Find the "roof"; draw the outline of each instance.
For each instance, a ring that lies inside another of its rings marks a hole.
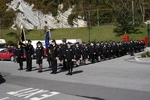
[[[6,41],[4,39],[0,39],[0,44],[6,44]]]

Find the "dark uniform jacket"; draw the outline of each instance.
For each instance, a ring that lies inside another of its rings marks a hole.
[[[62,49],[62,48],[63,47],[59,46],[58,51],[59,60],[63,60],[63,54],[64,56]]]
[[[58,46],[56,45],[54,46],[52,46],[52,57],[53,59],[57,57],[58,57]]]
[[[83,59],[87,59],[88,57],[89,51],[87,46],[82,46],[82,53]]]
[[[74,52],[72,47],[68,48],[67,46],[65,53],[65,59],[70,60],[74,59]]]
[[[75,46],[74,51],[75,57],[76,59],[80,59],[81,57],[81,48],[78,46],[79,47]]]
[[[43,57],[44,55],[44,50],[43,46],[39,46],[41,47],[36,47],[36,57],[39,58]]]
[[[18,48],[18,46],[15,50],[15,55],[17,58],[16,59],[17,63],[21,63],[23,60],[24,52],[22,47]]]
[[[67,44],[62,44],[61,49],[62,47],[62,53],[64,59],[64,57],[66,52]]]
[[[96,51],[96,56],[100,56],[100,45],[96,45],[95,49]]]
[[[90,46],[89,49],[89,53],[90,55],[94,55],[96,52],[96,51],[94,46]]]
[[[18,46],[15,50],[15,57],[16,55],[18,59],[19,58],[23,57],[24,53],[23,48],[22,47],[18,48]]]
[[[51,46],[46,49],[47,51],[46,50],[47,54],[47,61],[50,61],[52,57],[52,46]]]
[[[34,50],[33,45],[29,44],[31,45],[27,45],[26,49],[25,47],[26,52],[26,56],[29,57],[33,55],[34,54]]]

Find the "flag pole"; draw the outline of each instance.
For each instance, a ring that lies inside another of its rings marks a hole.
[[[21,35],[23,35],[24,39],[26,45],[26,39],[25,32],[22,24],[21,26]],[[22,33],[23,31],[23,34]],[[23,41],[22,40],[22,42],[23,42]]]
[[[26,40],[25,31],[23,27],[23,34],[25,39],[25,43],[26,45]]]

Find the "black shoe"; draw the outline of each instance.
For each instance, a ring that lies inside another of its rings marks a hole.
[[[68,75],[70,75],[70,73],[65,74]]]
[[[72,73],[69,74],[72,75]]]
[[[59,66],[64,66],[61,64],[59,64]]]
[[[23,70],[23,68],[19,68],[18,70]]]
[[[42,71],[43,70],[39,70],[38,73],[41,73]]]
[[[26,70],[26,72],[29,72],[33,70],[31,70]]]
[[[54,74],[54,72],[49,73],[52,74]]]
[[[47,67],[50,68],[52,68],[52,66]]]

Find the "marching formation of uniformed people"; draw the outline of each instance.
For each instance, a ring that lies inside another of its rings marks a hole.
[[[49,66],[49,68],[52,68],[52,70],[51,74],[55,74],[59,71],[57,71],[58,63],[57,61],[59,60],[60,62],[59,66],[62,66],[62,68],[60,69],[68,71],[67,75],[72,75],[73,69],[75,67],[77,67],[84,64],[85,65],[89,64],[89,62],[93,63],[98,62],[105,60],[123,56],[129,54],[133,57],[134,53],[140,52],[144,50],[145,46],[145,43],[142,41],[127,41],[117,42],[111,41],[107,42],[98,42],[80,43],[79,42],[72,44],[74,43],[68,42],[66,44],[66,39],[62,39],[62,44],[56,44],[56,40],[52,40],[50,46],[46,49],[46,53],[47,59]],[[37,72],[42,72],[43,64],[44,53],[44,49],[41,42],[39,41],[37,44],[36,51],[35,49],[36,55],[36,62],[39,66],[39,71]],[[29,39],[26,49],[25,48],[27,57],[26,59],[27,61],[27,71],[31,71],[32,69],[32,59],[34,52],[32,44],[31,46],[31,42]],[[15,54],[20,67],[19,69],[22,70],[23,68],[23,63],[21,59],[23,57],[22,48],[22,47],[18,45]]]

